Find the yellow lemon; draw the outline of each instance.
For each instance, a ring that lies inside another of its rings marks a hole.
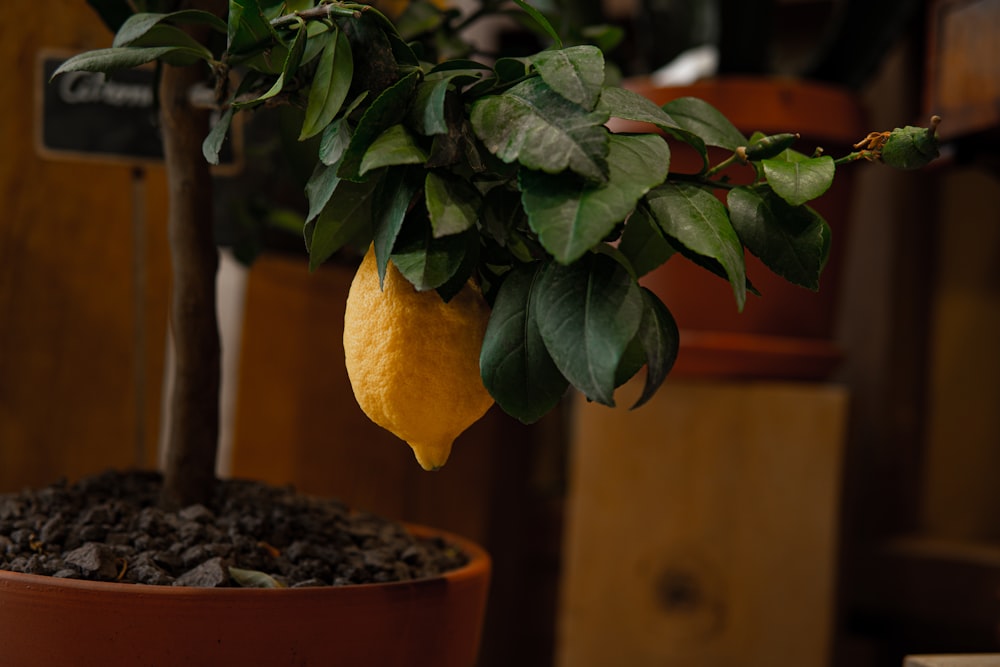
[[[418,292],[390,261],[385,275],[384,290],[380,287],[374,250],[370,247],[353,280],[346,303],[344,338],[346,368],[358,403],[369,418],[409,444],[421,466],[430,471],[444,465],[450,453],[454,439],[488,410],[494,401],[482,384],[479,367],[479,355],[489,316],[489,308],[476,285],[470,282],[446,304],[435,291]]]

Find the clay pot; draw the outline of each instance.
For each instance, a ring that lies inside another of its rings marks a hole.
[[[836,367],[841,355],[833,340],[853,186],[853,168],[838,169],[833,186],[823,197],[809,204],[827,220],[833,231],[832,250],[817,293],[790,284],[775,276],[752,255],[746,255],[748,276],[763,296],[748,295],[744,311],[738,313],[730,284],[677,256],[644,278],[642,283],[657,293],[674,315],[681,329],[681,352],[672,374],[687,376],[823,379]],[[627,80],[624,85],[660,105],[681,97],[699,97],[719,109],[747,136],[757,130],[765,133],[798,132],[802,136],[794,147],[806,153],[821,145],[827,154],[837,156],[851,152],[851,145],[867,133],[863,110],[856,94],[835,87],[788,78],[756,78],[724,77],[687,86],[658,87],[643,79]],[[688,146],[672,141],[671,171],[694,173],[700,169],[702,159]],[[616,131],[648,131],[650,126],[615,119],[611,127]],[[740,165],[726,172],[734,182],[749,182],[753,171]],[[709,153],[714,163],[727,156],[727,152]]]
[[[448,533],[410,526],[415,535],[438,535],[470,555],[469,565],[441,576],[407,582],[277,590],[247,589],[204,589],[93,582],[0,572],[0,663],[20,667],[139,665],[150,667],[250,665],[285,666],[408,666],[427,663],[442,667],[470,667],[475,664],[486,602],[491,563],[487,554],[477,545]]]

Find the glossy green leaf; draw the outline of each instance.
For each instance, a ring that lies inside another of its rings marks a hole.
[[[647,288],[641,288],[645,306],[642,321],[636,337],[645,352],[647,371],[643,392],[632,407],[632,410],[643,405],[654,395],[669,374],[677,358],[679,352],[680,336],[677,324],[669,310],[656,295]]]
[[[551,357],[562,375],[589,399],[613,407],[616,372],[625,350],[639,329],[643,314],[643,297],[637,284],[624,268],[605,254],[589,254],[580,261],[568,266],[553,261],[542,269],[535,286],[537,293],[533,311],[540,334]]]
[[[464,250],[461,263],[455,273],[443,284],[436,288],[437,293],[447,303],[463,289],[470,278],[477,270],[479,266],[481,251],[480,235],[477,227],[472,227],[457,236],[464,241]]]
[[[430,81],[426,80],[418,86],[413,106],[410,112],[410,116],[415,130],[426,136],[448,133],[448,126],[445,114],[445,102],[448,90],[452,85],[452,79],[462,76],[454,73],[453,77],[438,78]]]
[[[208,163],[214,165],[219,165],[219,155],[232,122],[236,109],[231,105],[226,111],[222,113],[204,140],[202,146],[202,153]]]
[[[319,150],[319,158],[322,163],[328,166],[334,165],[341,159],[349,144],[351,134],[348,122],[342,118],[329,123],[324,130],[321,138]]]
[[[615,86],[603,87],[597,109],[612,117],[639,122],[649,123],[661,129],[680,129],[679,125],[669,114],[646,97],[636,92]]]
[[[462,266],[467,247],[466,239],[460,235],[438,238],[434,237],[429,224],[419,224],[415,221],[408,221],[407,227],[397,240],[396,245],[391,255],[392,262],[406,279],[419,291],[436,289],[449,281]]]
[[[250,100],[233,103],[238,107],[251,107],[256,106],[278,95],[283,90],[286,83],[295,75],[303,56],[307,39],[307,32],[303,25],[297,32],[292,44],[287,50],[285,60],[280,74],[270,88],[258,97]]]
[[[387,265],[414,197],[423,185],[423,171],[420,167],[406,166],[397,166],[386,170],[376,189],[372,211],[372,217],[376,263],[381,285],[384,280]]]
[[[319,215],[326,206],[341,180],[337,174],[336,166],[329,166],[318,161],[305,187],[305,192],[309,206],[306,221],[310,221]]]
[[[761,161],[764,173],[772,189],[790,205],[797,206],[818,197],[827,191],[832,184],[835,173],[835,166],[833,158],[829,156],[809,157],[795,151],[787,150],[777,157]]]
[[[721,266],[732,287],[738,308],[742,310],[746,297],[746,273],[743,247],[730,221],[726,208],[711,192],[693,185],[682,183],[668,183],[650,192],[646,198],[652,215],[673,245],[678,248],[682,247],[696,254],[713,260]]]
[[[180,50],[162,56],[161,60],[170,64],[181,66],[191,65],[201,60],[207,62],[213,60],[213,55],[210,50],[185,31],[172,25],[161,24],[153,27],[141,37],[133,41],[129,46],[133,48],[156,47],[165,46],[174,47]]]
[[[408,105],[414,93],[419,77],[418,72],[411,72],[381,93],[371,104],[358,122],[342,161],[340,172],[341,177],[359,181],[361,177],[360,170],[362,161],[371,144],[388,128],[400,122],[404,119]]]
[[[718,110],[703,100],[691,96],[673,100],[663,105],[663,109],[677,124],[680,128],[696,135],[707,145],[719,147],[734,151],[740,146],[745,146],[747,141],[740,131]]]
[[[541,77],[552,90],[589,111],[593,110],[600,99],[605,77],[603,53],[596,46],[582,45],[556,50],[546,50],[536,55],[532,60]]]
[[[496,76],[496,81],[498,85],[512,84],[518,82],[526,77],[531,73],[532,65],[532,59],[528,57],[515,57],[508,56],[499,58],[495,61],[493,69]]]
[[[562,41],[558,34],[550,23],[543,14],[525,0],[514,0],[515,3],[530,16],[542,31],[552,39],[557,48],[562,48]]]
[[[428,171],[425,180],[425,191],[426,203],[432,226],[434,238],[460,233],[474,226],[478,220],[482,199],[477,189],[465,180],[448,172],[438,171]]]
[[[372,213],[372,201],[377,181],[358,183],[347,181],[340,181],[321,213],[314,221],[307,222],[304,233],[307,248],[309,252],[309,270],[314,271],[338,250],[350,241],[365,232],[370,225]]]
[[[651,216],[646,205],[639,205],[629,217],[618,245],[619,249],[633,268],[637,276],[642,276],[664,264],[676,251],[666,239],[662,230]]]
[[[728,199],[732,224],[747,249],[756,256],[774,273],[795,284],[818,291],[820,275],[828,257],[831,240],[830,227],[821,216],[807,206],[791,206],[766,186],[736,188],[730,191]]]
[[[258,0],[229,0],[229,11],[227,28],[228,50],[231,54],[245,54],[256,50],[271,40],[273,36],[273,31],[268,20],[263,14]]]
[[[145,36],[154,28],[164,22],[174,24],[197,24],[206,25],[225,35],[228,28],[226,22],[209,12],[191,9],[168,13],[139,13],[131,15],[121,26],[115,35],[112,46],[117,47],[128,46]]]
[[[473,128],[488,150],[507,163],[518,162],[528,168],[554,174],[569,169],[594,182],[606,182],[608,178],[608,131],[603,127],[608,118],[606,114],[588,111],[555,92],[539,77],[533,77],[498,95],[481,98],[474,103],[471,114]]]
[[[324,130],[334,119],[342,107],[350,88],[354,72],[353,56],[349,42],[343,32],[334,26],[329,32],[316,38],[326,41],[310,88],[304,121],[299,139],[303,140],[313,136]]]
[[[668,146],[660,137],[652,135],[622,136],[610,136],[608,158],[609,178],[606,184],[598,186],[585,184],[568,174],[551,175],[540,172],[522,171],[520,180],[523,206],[528,215],[532,229],[537,233],[542,244],[561,263],[573,262],[601,240],[632,211],[639,199],[653,187],[662,183],[668,172],[670,154]]]
[[[421,164],[427,161],[427,152],[416,143],[413,137],[402,124],[396,124],[384,131],[369,147],[362,160],[359,172],[362,176],[369,171],[388,166],[407,164]]]
[[[533,423],[550,411],[565,393],[568,382],[559,371],[549,353],[538,329],[535,304],[536,294],[534,287],[542,265],[538,263],[519,265],[506,274],[495,299],[481,349],[480,362],[481,375],[486,388],[504,411],[525,423]]]
[[[204,51],[195,52],[183,47],[163,46],[156,47],[117,47],[92,50],[78,54],[64,61],[55,71],[52,76],[53,79],[63,73],[73,71],[110,72],[122,69],[130,69],[172,55],[178,55],[199,59],[204,57]]]

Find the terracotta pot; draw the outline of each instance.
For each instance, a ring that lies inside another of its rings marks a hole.
[[[673,313],[681,329],[681,352],[673,371],[674,375],[819,379],[828,376],[840,358],[833,336],[853,186],[853,169],[839,169],[833,185],[825,195],[811,204],[833,228],[832,251],[821,280],[821,290],[817,293],[789,284],[769,271],[754,257],[747,254],[747,275],[763,296],[749,295],[743,312],[739,314],[729,284],[678,256],[646,277],[642,283],[657,293]],[[624,85],[660,105],[677,98],[691,96],[705,100],[723,112],[744,134],[794,132],[802,134],[795,147],[806,153],[821,145],[828,155],[843,155],[867,132],[860,100],[852,92],[825,85],[785,78],[750,78],[726,77],[678,87],[657,87],[642,79],[628,80]],[[690,147],[672,141],[671,170],[691,173],[699,171],[701,159]],[[738,166],[725,172],[736,182],[748,182],[753,177],[750,168]],[[617,120],[611,127],[617,131],[648,130],[650,126]],[[727,156],[726,151],[712,154],[713,163]]]
[[[66,580],[0,571],[0,663],[18,667],[139,665],[150,667],[250,665],[283,666],[409,666],[419,664],[459,667],[472,667],[476,660],[491,566],[489,557],[479,546],[451,534],[410,526],[415,534],[440,536],[470,555],[469,565],[441,576],[407,582],[282,590],[185,588]]]

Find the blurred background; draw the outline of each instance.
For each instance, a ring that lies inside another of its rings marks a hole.
[[[920,123],[940,113],[943,158],[925,170],[902,173],[868,162],[839,170],[834,189],[817,207],[834,227],[834,251],[818,295],[753,279],[764,294],[738,316],[731,304],[711,305],[722,287],[671,263],[647,281],[673,310],[683,331],[676,371],[653,402],[634,412],[589,405],[573,395],[539,423],[526,427],[495,409],[459,439],[448,467],[432,475],[420,471],[407,447],[368,423],[351,396],[341,356],[342,308],[357,258],[342,256],[310,276],[291,210],[259,207],[256,183],[283,172],[289,181],[272,199],[296,202],[301,176],[280,140],[283,118],[266,116],[246,127],[219,173],[220,307],[225,348],[224,447],[220,473],[286,483],[391,517],[438,526],[476,539],[492,552],[495,572],[480,665],[898,667],[907,653],[1000,652],[1000,160],[1000,3],[996,0],[788,0],[752,1],[598,0],[537,6],[560,14],[580,39],[608,40],[611,76],[659,101],[693,93],[714,103],[745,131],[800,131],[805,153],[817,145],[838,156],[870,131]],[[45,84],[53,63],[77,51],[110,45],[111,36],[83,0],[52,0],[43,11],[27,0],[8,0],[0,27],[0,147],[0,493],[118,467],[155,467],[169,348],[166,319],[169,272],[165,233],[166,189],[140,88],[150,80]],[[538,46],[516,23],[481,27],[484,51],[512,53]]]

